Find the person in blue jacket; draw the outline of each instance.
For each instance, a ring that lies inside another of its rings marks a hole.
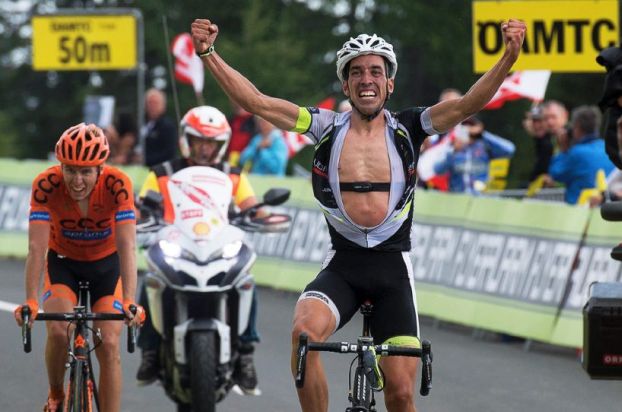
[[[479,194],[485,187],[488,177],[489,163],[492,158],[511,157],[515,151],[515,145],[510,141],[485,130],[482,121],[474,116],[464,121],[454,129],[453,147],[444,159],[435,165],[435,173],[440,174],[449,172],[449,191],[475,194]]]
[[[571,114],[571,131],[572,137],[569,143],[563,144],[559,143],[559,153],[552,159],[548,173],[553,180],[565,185],[565,202],[571,204],[576,204],[578,200],[582,190],[596,187],[596,178],[598,171],[602,169],[607,176],[614,168],[605,151],[605,143],[598,133],[600,129],[602,116],[597,106],[588,106],[584,105],[573,110]]]
[[[256,116],[256,121],[259,132],[251,140],[248,145],[242,152],[240,156],[240,164],[244,169],[249,171],[254,174],[284,176],[287,164],[288,156],[288,148],[282,131],[266,120]]]

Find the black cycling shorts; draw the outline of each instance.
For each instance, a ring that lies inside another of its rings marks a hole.
[[[79,281],[89,280],[89,292],[92,312],[122,312],[122,291],[120,279],[120,265],[118,253],[114,253],[101,259],[93,261],[80,261],[60,256],[55,251],[50,249],[47,254],[47,262],[43,301],[52,297],[56,297],[71,300],[73,305],[77,304],[79,289]]]
[[[358,310],[361,304],[368,300],[373,304],[374,311],[370,326],[372,335],[376,344],[380,344],[395,336],[418,336],[419,330],[413,272],[408,252],[385,252],[363,249],[359,250],[330,251],[322,270],[314,280],[307,286],[299,299],[315,298],[323,301],[335,315],[338,329],[347,323]]]

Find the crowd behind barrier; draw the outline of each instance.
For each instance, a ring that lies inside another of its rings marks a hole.
[[[619,242],[619,230],[615,224],[603,222],[597,210],[567,205],[561,202],[529,202],[511,198],[507,193],[497,196],[472,196],[420,190],[415,199],[416,208],[412,258],[414,263],[419,312],[439,319],[559,345],[574,347],[582,347],[582,330],[581,309],[588,297],[588,286],[594,281],[621,281],[620,264],[610,258],[611,247]],[[314,204],[310,182],[301,178],[279,178],[251,175],[251,181],[259,196],[271,186],[288,187],[292,192],[291,199],[283,209],[293,216],[293,224],[289,234],[281,236],[254,234],[252,239],[259,256],[254,272],[259,284],[285,290],[300,291],[315,275],[325,253],[328,237],[322,214]],[[24,257],[26,253],[30,183],[35,173],[45,167],[45,162],[2,159],[0,163],[0,256]],[[126,167],[125,171],[136,181],[143,181],[147,169],[140,167]],[[540,191],[541,199],[546,199],[549,191]],[[554,193],[558,200],[562,193]]]

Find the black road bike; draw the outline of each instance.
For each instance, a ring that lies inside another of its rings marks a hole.
[[[370,329],[370,319],[373,314],[373,304],[366,302],[361,306],[360,311],[363,316],[363,331],[356,343],[344,342],[309,342],[307,334],[303,333],[299,336],[297,356],[295,383],[298,388],[304,387],[306,364],[306,358],[309,351],[320,351],[342,353],[352,353],[357,354],[350,365],[349,384],[349,393],[348,398],[351,406],[346,408],[346,412],[371,412],[376,411],[374,393],[382,390],[384,378],[378,363],[377,355],[384,356],[404,356],[417,357],[421,358],[422,374],[420,392],[421,396],[427,396],[430,392],[432,380],[432,360],[431,343],[427,340],[422,341],[421,348],[407,347],[391,345],[374,345]],[[352,368],[357,361],[356,369],[352,378]]]
[[[34,320],[41,321],[68,321],[67,332],[68,338],[73,326],[73,340],[69,340],[67,368],[70,370],[68,386],[63,403],[63,411],[72,412],[91,412],[100,410],[97,387],[92,365],[91,354],[101,342],[101,333],[99,329],[95,330],[90,326],[89,321],[106,321],[110,320],[123,321],[127,318],[125,314],[105,313],[91,313],[88,308],[88,293],[89,285],[87,281],[79,282],[79,295],[78,306],[73,307],[73,312],[67,313],[39,313]],[[22,317],[24,322],[22,328],[22,341],[25,353],[31,352],[31,329],[28,325],[31,315],[29,306],[23,306],[22,311]],[[127,352],[134,353],[136,340],[136,326],[128,326],[127,341]],[[132,313],[136,314],[136,307],[129,307]],[[91,333],[95,336],[95,340],[91,342]],[[92,408],[94,403],[96,409]]]

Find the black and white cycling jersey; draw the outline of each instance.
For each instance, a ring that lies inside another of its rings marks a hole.
[[[337,113],[329,110],[312,108],[300,108],[295,132],[303,133],[315,142],[315,152],[313,161],[312,178],[314,194],[327,220],[333,249],[371,248],[384,251],[410,251],[410,232],[412,224],[414,194],[416,183],[416,166],[421,144],[427,136],[435,133],[431,123],[429,109],[422,107],[409,108],[398,113],[383,110],[387,125],[385,135],[390,163],[391,176],[388,211],[381,223],[373,227],[366,227],[355,224],[346,213],[341,195],[338,168],[341,153],[350,122],[351,112]]]

